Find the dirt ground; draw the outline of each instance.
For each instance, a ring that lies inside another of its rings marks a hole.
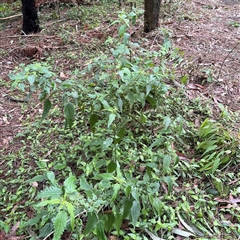
[[[176,21],[160,20],[161,26],[171,30],[174,45],[178,47],[185,53],[184,57],[188,62],[183,68],[178,70],[180,74],[189,76],[189,81],[187,85],[188,91],[188,97],[191,98],[201,95],[202,98],[211,99],[218,109],[218,102],[226,106],[231,111],[236,112],[240,112],[240,21],[240,0],[195,0],[191,1],[186,1],[185,5]],[[34,116],[39,113],[38,106],[31,106],[27,111],[23,111],[24,103],[14,101],[9,96],[21,98],[16,91],[11,92],[11,84],[8,74],[17,66],[21,63],[30,63],[32,59],[41,60],[46,53],[57,51],[64,51],[67,47],[58,36],[41,33],[31,36],[21,36],[21,16],[8,20],[4,20],[5,29],[0,31],[0,78],[4,80],[4,84],[0,84],[0,150],[4,148],[4,154],[13,152],[22,144],[17,142],[11,145],[11,141],[24,125],[24,123],[27,118],[34,121]],[[79,33],[79,38],[82,43],[91,41],[89,36],[99,39],[103,38],[105,30],[103,24],[101,30],[86,30],[84,36]],[[65,72],[70,64],[63,59],[55,64],[62,64]],[[157,43],[157,37],[153,37],[148,46],[153,46]],[[80,58],[76,64],[79,65],[82,63]],[[157,31],[151,34],[158,35]],[[209,76],[214,80],[210,81]],[[0,166],[2,161],[0,156]]]

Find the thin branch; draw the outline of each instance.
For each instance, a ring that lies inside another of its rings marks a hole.
[[[14,18],[22,16],[22,14],[18,14],[10,16],[4,18],[0,18],[0,21],[4,20],[8,20]]]
[[[228,57],[238,45],[240,42],[238,42],[231,50],[230,52],[229,50],[229,52],[225,58],[224,58],[219,71],[217,79],[219,79],[223,66],[224,63]]]

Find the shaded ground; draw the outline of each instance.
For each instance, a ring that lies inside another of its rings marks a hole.
[[[193,13],[189,20],[183,21],[180,23],[174,23],[170,26],[174,33],[175,44],[183,50],[189,58],[189,67],[188,71],[190,79],[194,86],[190,84],[189,87],[189,94],[202,93],[205,97],[209,97],[213,98],[215,103],[221,103],[233,111],[239,111],[240,109],[239,85],[240,77],[240,25],[240,4],[237,0],[205,1],[193,1],[191,8]],[[213,83],[205,85],[208,82],[206,73],[210,73],[215,81]]]
[[[214,100],[215,106],[215,110],[218,110],[218,103],[225,105],[232,111],[240,111],[240,89],[239,85],[240,77],[240,2],[237,0],[203,0],[186,2],[184,7],[177,15],[175,20],[161,20],[161,25],[169,29],[173,32],[172,37],[174,44],[180,48],[185,54],[185,59],[189,62],[178,73],[183,76],[189,75],[188,92],[189,99],[200,95],[204,98]],[[59,54],[59,60],[54,63],[56,67],[61,68],[60,77],[66,77],[71,70],[76,67],[81,68],[84,64],[85,60],[81,52],[88,51],[94,53],[94,49],[101,48],[101,44],[107,39],[107,36],[116,34],[116,27],[109,27],[109,21],[107,20],[94,29],[89,29],[88,24],[82,25],[80,21],[76,20],[57,20],[42,23],[43,28],[47,29],[38,34],[31,36],[23,36],[19,35],[21,28],[21,18],[17,17],[12,19],[2,21],[0,35],[0,78],[4,80],[0,87],[0,149],[4,149],[4,155],[15,150],[21,144],[16,142],[12,145],[10,143],[13,138],[20,130],[26,119],[34,119],[34,115],[39,114],[38,106],[35,106],[33,99],[27,112],[21,110],[26,104],[13,101],[9,96],[21,99],[24,97],[15,92],[10,91],[11,84],[8,75],[13,69],[21,63],[29,63],[33,60],[43,60]],[[148,47],[154,47],[158,42],[158,32],[153,32],[149,38]],[[73,26],[80,29],[78,33],[69,33],[66,26]],[[67,32],[66,37],[57,35],[59,27]],[[136,37],[141,37],[139,30]],[[60,57],[66,55],[67,48],[67,58]],[[79,57],[73,58],[77,53]]]

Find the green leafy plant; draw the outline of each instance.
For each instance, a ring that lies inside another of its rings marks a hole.
[[[237,196],[239,192],[233,173],[226,175],[218,170],[238,163],[238,148],[236,142],[221,124],[206,119],[210,114],[205,107],[206,103],[195,100],[189,101],[184,91],[184,87],[172,85],[172,79],[176,82],[175,69],[181,61],[178,49],[174,49],[169,38],[171,34],[165,29],[160,29],[159,33],[162,37],[163,41],[156,51],[146,49],[139,44],[131,41],[129,28],[140,17],[134,9],[129,15],[123,12],[120,20],[114,23],[119,24],[119,39],[110,38],[104,43],[109,47],[106,51],[89,58],[83,70],[77,69],[72,72],[72,76],[62,82],[57,80],[55,74],[44,79],[53,83],[45,99],[44,118],[52,108],[51,115],[43,121],[41,125],[31,125],[18,134],[18,138],[24,146],[18,154],[6,156],[7,168],[0,169],[11,181],[1,182],[3,204],[0,202],[0,215],[8,220],[1,219],[0,226],[4,226],[5,232],[9,231],[10,222],[16,222],[21,218],[21,224],[17,233],[35,239],[45,239],[49,238],[60,239],[68,235],[73,239],[106,239],[110,238],[129,239],[176,239],[176,234],[185,238],[194,237],[200,239],[220,239],[223,231],[237,238],[240,218],[236,208],[219,208],[216,194],[225,197],[230,193]],[[25,70],[23,66],[22,77],[16,85],[25,84],[25,89],[30,86],[27,75],[42,76],[39,70]],[[36,81],[33,92],[38,93],[44,91],[45,86]],[[29,220],[29,214],[21,214],[30,206],[36,217]],[[194,122],[196,114],[202,125],[198,131]],[[15,207],[17,202],[24,202],[27,198],[22,210]],[[188,76],[184,76],[181,81],[186,84]],[[65,129],[62,124],[63,114],[65,118]],[[57,102],[57,107],[51,108],[53,102]],[[80,57],[72,53],[75,59]],[[230,214],[232,219],[226,220]]]
[[[33,93],[40,89],[41,91],[39,95],[39,100],[42,101],[47,99],[56,89],[56,81],[54,81],[55,75],[54,73],[50,71],[50,67],[45,64],[35,63],[36,64],[32,64],[25,66],[26,65],[21,65],[22,71],[19,72],[19,69],[17,69],[9,75],[10,79],[13,81],[12,86],[14,90],[17,86],[21,91],[25,92],[29,92],[25,100],[29,99]],[[25,89],[28,88],[28,90]]]
[[[222,125],[213,121],[207,118],[201,125],[199,131],[199,135],[200,139],[197,145],[197,150],[202,154],[200,162],[201,166],[201,171],[206,171],[210,173],[214,173],[218,169],[224,167],[231,162],[232,159],[236,152],[237,148],[237,142],[233,140],[230,134],[224,129]]]
[[[38,198],[45,199],[39,203],[35,207],[39,212],[35,218],[29,220],[26,224],[26,226],[31,226],[37,224],[47,223],[40,229],[38,237],[45,237],[50,234],[54,233],[53,239],[56,240],[60,239],[64,231],[67,227],[67,223],[70,221],[71,230],[73,230],[75,221],[74,222],[75,214],[74,216],[75,209],[73,203],[76,199],[79,194],[77,192],[75,183],[77,178],[72,175],[65,179],[62,187],[56,183],[55,176],[53,172],[48,172],[43,176],[39,176],[34,178],[34,180],[41,180],[39,181],[48,180],[51,182],[52,186],[45,189],[38,194]],[[49,211],[43,211],[42,208],[47,207]]]
[[[34,92],[40,90],[39,99],[40,101],[44,101],[44,107],[42,117],[40,122],[44,120],[48,114],[52,106],[50,99],[55,92],[56,94],[57,84],[61,84],[61,82],[51,70],[50,72],[50,66],[44,64],[36,63],[25,66],[21,64],[22,71],[16,70],[13,73],[9,74],[10,79],[13,81],[12,86],[13,89],[18,88],[22,91],[26,93],[28,92],[27,96],[25,97],[24,101],[28,101]],[[66,96],[63,101],[64,107],[64,114],[66,121],[66,126],[71,126],[72,124],[74,113],[74,108],[72,104],[66,101]]]

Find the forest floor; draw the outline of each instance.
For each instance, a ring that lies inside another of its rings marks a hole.
[[[27,106],[24,102],[17,101],[25,98],[18,90],[11,90],[11,81],[8,75],[21,64],[28,64],[34,62],[54,59],[53,70],[58,69],[58,75],[60,79],[67,79],[75,68],[83,69],[90,58],[102,51],[102,45],[106,40],[108,36],[117,37],[117,26],[110,26],[110,19],[116,19],[117,15],[112,11],[107,19],[102,20],[95,28],[86,21],[83,25],[79,18],[66,20],[64,10],[61,14],[60,19],[53,19],[56,11],[44,6],[49,17],[48,21],[45,13],[40,13],[40,20],[43,30],[37,34],[25,36],[21,34],[21,16],[4,20],[0,20],[0,140],[0,170],[5,163],[4,156],[17,151],[22,145],[21,141],[13,138],[28,124],[34,123],[36,116],[40,116],[42,112],[42,105],[35,96],[28,101],[32,102]],[[176,9],[175,13],[160,20],[160,27],[167,29],[171,32],[170,38],[173,42],[173,46],[178,47],[183,53],[184,63],[182,68],[178,68],[178,76],[188,76],[187,89],[187,95],[188,99],[199,97],[212,107],[213,119],[223,110],[219,108],[220,104],[231,112],[240,113],[240,0],[194,0],[186,1],[180,9]],[[137,41],[143,37],[147,39],[144,43],[146,48],[156,50],[163,41],[163,35],[157,30],[147,34],[143,34],[143,22],[131,29],[131,36]],[[239,122],[234,122],[232,132],[236,127],[236,134],[239,130]],[[21,13],[19,4],[15,9],[15,14]],[[72,34],[71,28],[80,29]],[[4,179],[4,171],[0,175],[0,179]],[[91,3],[86,6],[92,8]]]
[[[190,77],[187,85],[189,98],[194,98],[200,95],[203,98],[213,100],[215,110],[218,111],[218,103],[222,104],[230,110],[235,112],[240,110],[240,16],[240,4],[238,0],[205,0],[197,1],[195,0],[190,2],[186,1],[183,7],[175,14],[177,19],[166,20],[166,18],[160,21],[160,26],[170,30],[172,33],[171,38],[176,46],[180,48],[184,53],[184,57],[188,63],[183,69],[179,69],[182,75],[186,74]],[[23,63],[27,64],[33,61],[43,60],[48,56],[59,54],[60,58],[54,63],[63,70],[58,75],[64,78],[71,69],[72,65],[82,67],[85,63],[85,58],[74,60],[63,57],[67,48],[68,53],[73,49],[71,41],[65,42],[59,36],[57,29],[67,24],[82,28],[78,35],[73,36],[75,40],[82,46],[77,50],[80,52],[84,49],[88,48],[92,50],[94,45],[100,46],[106,39],[107,35],[117,35],[117,31],[115,27],[109,27],[109,21],[102,22],[97,28],[92,29],[88,29],[88,24],[81,26],[79,21],[70,21],[66,22],[59,20],[55,21],[43,22],[41,27],[53,29],[51,34],[42,31],[41,33],[29,36],[21,36],[21,17],[15,18],[1,21],[0,40],[0,77],[6,84],[0,86],[0,149],[5,149],[5,154],[12,152],[18,147],[18,143],[10,144],[15,135],[21,130],[22,123],[26,117],[33,119],[36,114],[40,114],[37,106],[28,112],[22,112],[21,110],[23,103],[17,102],[10,97],[16,94],[10,90],[11,83],[8,76],[18,65]],[[149,48],[155,48],[161,39],[157,30],[148,35],[148,42]],[[134,38],[141,38],[142,25],[137,28]]]

